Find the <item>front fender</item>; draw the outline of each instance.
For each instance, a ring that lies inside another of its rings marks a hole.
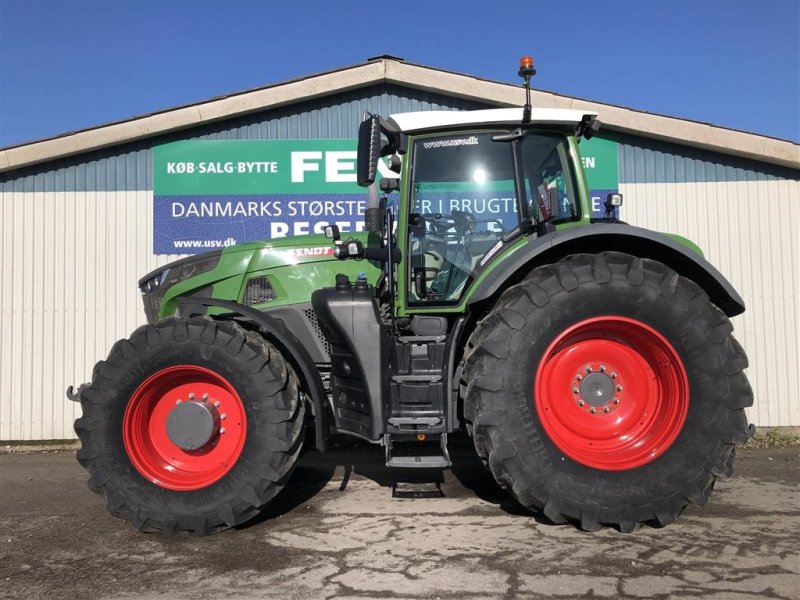
[[[713,303],[731,317],[741,314],[745,309],[744,301],[726,278],[711,264],[701,256],[667,235],[628,225],[613,223],[598,223],[593,225],[563,229],[537,238],[530,238],[529,243],[512,254],[478,283],[467,302],[471,305],[487,300],[512,283],[518,281],[533,268],[542,264],[555,262],[567,255],[578,253],[597,253],[605,251],[617,251],[661,262],[697,284],[707,293]]]
[[[232,319],[238,322],[246,322],[255,327],[272,342],[276,344],[285,354],[285,358],[290,361],[299,372],[314,408],[315,421],[316,447],[321,451],[325,451],[329,431],[326,408],[327,396],[318,370],[308,351],[296,336],[282,321],[260,311],[234,301],[209,298],[178,298],[182,316],[191,316],[191,307],[200,306],[222,309],[224,313],[214,317]],[[183,312],[188,308],[190,312]]]

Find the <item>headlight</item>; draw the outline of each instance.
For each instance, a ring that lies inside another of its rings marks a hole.
[[[162,299],[169,288],[183,281],[214,269],[220,261],[222,250],[221,250],[190,257],[177,261],[150,273],[138,281],[138,285],[143,297],[145,311],[149,324],[157,321]]]
[[[139,283],[139,287],[142,294],[147,294],[152,292],[161,287],[170,269],[166,269],[142,282]]]

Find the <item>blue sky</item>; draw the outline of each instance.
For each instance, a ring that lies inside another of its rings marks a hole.
[[[361,62],[374,55],[391,54],[412,62],[514,83],[519,56],[532,53],[538,69],[535,88],[702,121],[796,141],[800,140],[800,0],[716,1],[522,1],[518,2],[422,1],[367,2],[327,1],[262,2],[250,1],[72,1],[0,0],[0,147],[7,146]]]

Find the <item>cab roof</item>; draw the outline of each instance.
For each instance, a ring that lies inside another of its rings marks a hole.
[[[434,111],[399,113],[390,116],[388,122],[402,132],[406,133],[457,126],[461,127],[473,125],[477,126],[497,124],[514,126],[522,124],[523,108],[488,109],[469,111]],[[596,112],[579,110],[548,108],[532,108],[531,113],[531,119],[530,123],[565,126],[575,126],[580,123],[584,116],[598,116]]]

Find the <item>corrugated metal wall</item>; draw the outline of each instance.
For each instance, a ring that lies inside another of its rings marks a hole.
[[[0,218],[2,222],[2,250],[0,288],[3,306],[0,322],[2,363],[0,367],[0,438],[21,440],[73,438],[71,423],[78,414],[76,405],[65,400],[65,386],[88,380],[94,363],[105,356],[113,342],[143,322],[141,303],[135,284],[138,276],[156,267],[156,259],[150,251],[152,229],[151,192],[90,192],[0,192]]]
[[[231,119],[134,143],[85,154],[78,157],[55,161],[0,175],[0,192],[83,191],[88,190],[109,191],[152,190],[152,147],[172,141],[188,139],[274,139],[355,138],[358,126],[365,111],[387,115],[393,113],[427,110],[471,110],[488,107],[483,104],[390,85],[369,87],[339,94],[332,98],[304,102],[272,110]]]
[[[680,234],[697,243],[704,251],[708,260],[724,274],[745,299],[747,311],[734,319],[735,335],[747,351],[750,363],[747,373],[755,393],[755,404],[748,412],[750,419],[760,426],[800,426],[800,398],[797,394],[796,375],[800,366],[800,202],[800,173],[669,144],[631,138],[621,138],[619,149],[620,190],[625,197],[622,218],[632,224],[652,229]]]
[[[2,243],[0,296],[3,300],[0,329],[0,440],[73,439],[72,423],[79,414],[79,407],[64,398],[65,387],[89,380],[94,363],[106,356],[112,344],[146,321],[136,283],[140,276],[178,257],[152,255],[152,146],[178,139],[265,139],[354,138],[365,109],[382,114],[418,110],[466,109],[484,108],[480,104],[392,86],[379,86],[213,124],[167,136],[0,175],[0,232]]]
[[[135,281],[143,274],[177,257],[152,255],[152,146],[178,139],[259,139],[352,138],[365,109],[385,114],[415,110],[484,108],[480,104],[393,86],[375,86],[156,138],[0,175],[1,294],[3,305],[0,320],[0,441],[74,438],[72,424],[80,409],[63,398],[65,386],[89,380],[94,362],[105,357],[110,346],[145,321]],[[756,390],[757,404],[750,417],[760,425],[800,425],[800,410],[791,386],[798,363],[798,233],[800,194],[797,174],[635,138],[620,138],[620,182],[626,201],[624,219],[654,229],[678,232],[701,244],[708,256],[744,295],[750,312],[736,320],[737,334],[751,356],[750,378]]]

